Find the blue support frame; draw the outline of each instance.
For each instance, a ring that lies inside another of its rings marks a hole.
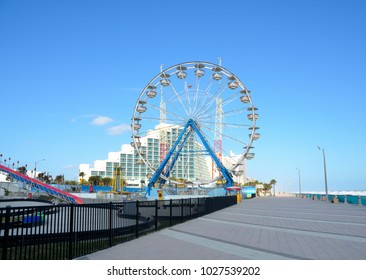
[[[231,172],[226,168],[223,165],[219,159],[215,154],[209,145],[207,139],[205,138],[200,130],[192,119],[189,119],[184,127],[167,155],[155,172],[149,182],[147,187],[146,196],[150,196],[151,190],[160,177],[160,176],[177,147],[180,142],[181,144],[167,171],[164,175],[169,176],[170,172],[173,168],[176,161],[183,147],[185,142],[188,138],[190,134],[194,131],[199,137],[206,150],[211,157],[214,161],[218,169],[221,173],[226,181],[224,185],[225,189],[229,187],[234,186],[234,181],[233,181]],[[189,127],[192,130],[188,130]]]
[[[168,169],[165,173],[164,176],[168,177],[175,164],[175,163],[179,156],[183,148],[186,141],[189,137],[191,134],[192,130],[189,130],[184,136],[182,143],[181,143],[179,148],[171,162],[171,163]],[[164,179],[163,179],[161,180],[161,184],[163,184],[167,181]]]
[[[173,145],[171,149],[156,171],[155,172],[149,182],[147,188],[145,197],[146,196],[150,196],[152,188],[160,177],[160,175],[163,171],[170,158],[174,152],[174,151],[183,137],[186,131],[189,126],[189,123],[187,123],[179,135],[176,141]]]

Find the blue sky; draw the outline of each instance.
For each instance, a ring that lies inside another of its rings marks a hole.
[[[366,2],[353,0],[341,1],[314,0],[242,1],[183,1],[173,5],[174,1],[42,1],[0,0],[0,113],[2,120],[0,139],[0,154],[31,166],[40,159],[46,159],[37,166],[54,175],[64,174],[69,180],[77,177],[79,164],[106,158],[109,151],[118,151],[121,144],[130,142],[129,127],[134,105],[141,90],[159,72],[161,63],[166,67],[185,61],[209,61],[218,64],[218,57],[222,57],[222,65],[238,76],[251,91],[254,103],[258,108],[261,139],[255,143],[256,158],[247,165],[248,176],[264,181],[277,180],[277,190],[297,191],[298,180],[296,167],[301,170],[302,191],[323,191],[324,185],[322,153],[317,148],[318,144],[326,151],[329,190],[355,190],[366,189],[365,165],[366,151],[364,144],[366,112],[364,108],[366,92],[366,16]]]

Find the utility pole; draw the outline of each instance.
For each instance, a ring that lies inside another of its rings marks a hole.
[[[318,145],[318,149],[321,150],[322,150],[323,156],[324,173],[325,185],[325,189],[326,201],[328,201],[328,188],[327,179],[326,164],[326,160],[325,151],[322,147],[321,149]]]

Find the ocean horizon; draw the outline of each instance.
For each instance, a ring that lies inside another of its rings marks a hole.
[[[366,196],[366,190],[343,190],[339,191],[328,191],[328,194],[333,195],[354,195],[358,196],[358,195],[362,196]],[[325,191],[305,191],[307,192],[302,192],[302,194],[325,194]],[[298,192],[291,192],[293,193],[298,194]]]

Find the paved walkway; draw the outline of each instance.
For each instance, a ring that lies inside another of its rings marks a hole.
[[[288,197],[269,197],[246,200],[239,204],[193,220],[148,235],[80,258],[84,260],[137,260],[141,259],[170,260],[182,259],[187,260],[228,260],[232,259],[271,260],[298,259],[328,260],[339,259],[337,260],[356,259],[366,260],[366,207],[353,205],[333,204],[322,201]]]

